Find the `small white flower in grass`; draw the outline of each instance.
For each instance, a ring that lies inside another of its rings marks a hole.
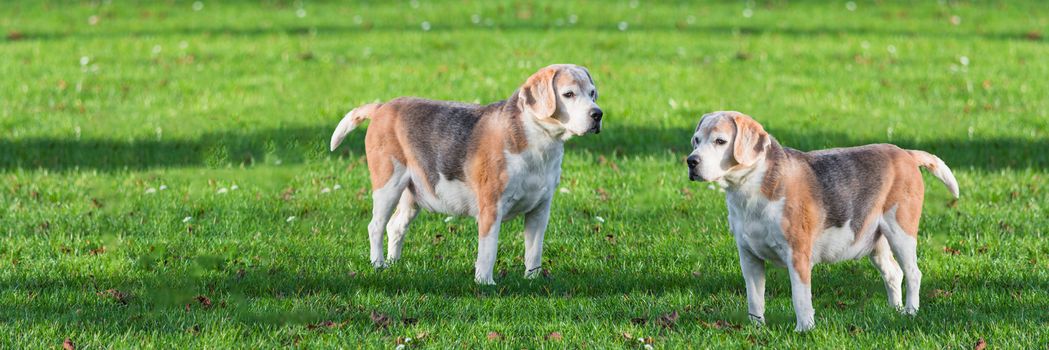
[[[950,22],[951,24],[956,26],[960,25],[962,20],[960,16],[955,15],[950,18]]]
[[[162,46],[160,45],[154,45],[154,46],[152,49],[152,54],[156,55],[162,52]]]
[[[342,188],[342,186],[338,184],[337,184],[333,186],[333,190],[338,190]]]
[[[968,66],[970,62],[969,58],[966,56],[960,56],[959,61],[963,66]]]
[[[331,192],[331,188],[326,188],[328,187],[321,189],[320,193],[325,194],[329,193]]]
[[[146,195],[147,194],[155,194],[157,191],[157,189],[152,187],[145,190]]]
[[[296,15],[298,18],[302,18],[306,17],[307,13],[308,12],[304,9],[301,8],[296,10]]]
[[[624,21],[623,22],[619,22],[617,26],[620,31],[624,31],[628,29],[628,23]]]
[[[421,23],[421,27],[423,31],[429,31],[431,28],[431,24],[427,21],[425,21]]]
[[[405,349],[405,345],[403,344],[398,344],[395,348],[395,350],[401,350]]]
[[[569,189],[565,187],[561,187],[559,190],[560,193],[566,194],[570,193],[570,191]]]
[[[742,16],[746,18],[751,18],[753,15],[753,10],[749,8],[745,8],[742,12]]]
[[[184,50],[188,48],[188,42],[184,41],[180,41],[178,46],[180,50],[181,49]]]
[[[646,344],[645,343],[644,348],[644,349],[649,350],[651,350],[655,348],[650,344]]]
[[[686,18],[686,23],[689,24],[694,24],[696,21],[696,17],[691,15]]]
[[[286,220],[286,222],[290,223],[291,222],[295,220],[296,220],[296,216],[289,216]]]
[[[90,58],[87,56],[82,56],[79,61],[80,65],[85,66],[89,64],[90,62]]]
[[[707,189],[711,190],[715,190],[716,188],[717,187],[713,184],[708,184]]]
[[[233,184],[232,186],[231,184],[230,190],[238,190],[239,188],[239,186],[235,184]]]
[[[216,193],[219,194],[225,194],[229,191],[228,190],[227,188],[219,188]]]
[[[971,141],[973,139],[974,135],[974,128],[973,126],[969,126],[967,132],[968,130],[968,137]]]
[[[888,45],[887,48],[886,48],[889,53],[893,55],[896,55],[897,51],[897,48],[893,45]]]
[[[88,18],[88,24],[92,26],[97,25],[99,22],[99,18],[97,15],[93,15]]]
[[[404,339],[405,344],[406,343],[410,343],[412,340],[412,338],[408,337]]]
[[[200,1],[197,1],[192,4],[192,9],[195,11],[200,11],[204,8],[204,4]]]
[[[163,184],[159,186],[159,190],[162,191],[166,190],[167,189],[169,188],[165,185]]]
[[[185,217],[182,221],[183,223],[187,223],[191,221],[193,218],[190,216]]]
[[[678,108],[678,104],[677,101],[672,98],[671,97],[668,101],[669,106],[673,109],[677,109]]]
[[[594,219],[600,223],[605,223],[605,219],[600,216],[595,216]]]
[[[448,223],[454,220],[454,218],[453,216],[449,216],[444,219],[445,224],[446,223]]]
[[[479,14],[475,14],[471,15],[471,22],[475,24],[479,24],[481,22],[481,18]]]
[[[850,1],[845,4],[847,10],[850,11],[855,11],[857,7],[856,3],[852,1]]]
[[[578,16],[574,14],[570,14],[568,18],[568,22],[569,24],[573,24],[577,23],[578,19]]]
[[[637,339],[640,343],[644,343],[645,342],[645,338],[643,337],[638,337]]]

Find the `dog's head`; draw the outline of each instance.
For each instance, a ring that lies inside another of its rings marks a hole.
[[[686,160],[689,170],[689,179],[695,181],[717,181],[730,174],[751,169],[758,161],[764,157],[771,142],[769,135],[758,122],[746,115],[733,111],[719,111],[704,115],[697,126],[692,139],[693,150]]]
[[[545,67],[532,75],[518,91],[518,107],[527,114],[531,115],[545,127],[564,132],[564,139],[574,135],[581,135],[592,132],[599,133],[601,129],[602,111],[596,103],[598,94],[592,78],[586,68],[580,66],[567,64],[558,64]]]

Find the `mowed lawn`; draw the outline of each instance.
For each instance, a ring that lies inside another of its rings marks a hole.
[[[79,348],[393,347],[411,337],[408,348],[574,348],[734,348],[755,346],[837,348],[969,348],[981,341],[994,348],[1046,348],[1049,339],[1049,9],[1042,2],[750,2],[544,1],[413,1],[344,3],[308,1],[220,2],[4,1],[0,12],[0,204],[0,348],[58,348],[67,338]],[[577,63],[591,68],[606,115],[603,133],[569,140],[544,252],[544,278],[525,280],[520,219],[504,225],[495,287],[479,287],[472,281],[478,234],[473,219],[423,213],[408,233],[403,260],[385,271],[370,268],[366,230],[371,206],[361,129],[334,153],[327,151],[330,134],[344,113],[359,104],[406,95],[484,103],[507,98],[531,73],[551,63]],[[817,329],[796,335],[787,274],[780,268],[769,272],[767,326],[748,325],[743,283],[722,193],[707,184],[688,181],[683,163],[692,130],[702,113],[728,108],[753,115],[786,146],[805,150],[886,142],[939,154],[954,170],[963,196],[956,203],[930,174],[919,242],[919,265],[924,274],[918,317],[903,317],[888,306],[880,277],[868,260],[817,266],[812,276]]]

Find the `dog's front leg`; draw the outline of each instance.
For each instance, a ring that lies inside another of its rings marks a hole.
[[[791,283],[792,301],[795,310],[796,318],[796,326],[795,331],[800,332],[804,332],[810,330],[815,327],[814,315],[814,311],[811,300],[811,265],[808,258],[802,258],[801,254],[794,253],[793,263],[787,265]]]
[[[478,255],[475,265],[475,282],[482,285],[494,285],[493,271],[497,255],[498,238],[500,229],[501,220],[501,216],[495,208],[487,208],[482,209],[477,221],[479,230]]]
[[[765,280],[766,282],[765,262],[740,245],[738,247],[740,263],[743,277],[745,281],[747,294],[748,312],[750,320],[756,324],[761,325],[765,323],[764,315],[765,309]]]
[[[525,219],[525,229],[524,233],[525,245],[525,278],[535,278],[539,276],[541,271],[542,254],[544,235],[549,221],[550,209],[552,198],[547,198],[539,207],[526,214]]]

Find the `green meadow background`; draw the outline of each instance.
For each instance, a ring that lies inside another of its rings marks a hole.
[[[1046,348],[1049,344],[1049,173],[1049,6],[1040,1],[767,1],[725,2],[643,1],[296,1],[4,1],[0,6],[0,207],[0,348],[80,348],[395,348],[721,348],[764,347],[853,348]],[[505,99],[534,71],[553,62],[586,65],[594,76],[606,118],[603,133],[569,140],[544,251],[544,279],[523,279],[521,220],[504,225],[495,287],[477,287],[472,278],[477,233],[473,219],[422,213],[407,235],[403,260],[383,272],[369,268],[366,226],[370,218],[370,196],[361,129],[334,153],[327,150],[329,136],[344,113],[360,104],[407,95],[482,103]],[[923,305],[917,317],[903,317],[888,306],[880,278],[867,260],[818,266],[812,276],[817,330],[795,334],[788,277],[778,268],[768,274],[768,325],[758,328],[747,323],[744,289],[722,193],[706,184],[688,182],[683,162],[694,125],[704,112],[737,109],[755,117],[786,146],[805,150],[886,142],[936,153],[954,169],[963,196],[957,201],[930,175],[919,243]]]

